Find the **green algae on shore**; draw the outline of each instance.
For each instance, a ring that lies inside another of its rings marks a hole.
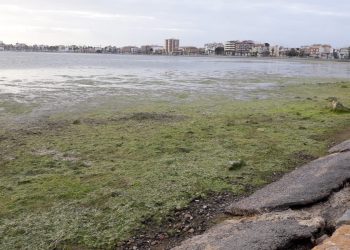
[[[110,99],[93,110],[56,114],[46,121],[25,128],[0,131],[0,142],[0,248],[7,249],[29,248],[46,249],[80,246],[84,249],[95,248],[113,249],[120,242],[131,236],[136,229],[145,227],[144,220],[151,220],[158,224],[176,208],[185,206],[194,198],[213,192],[229,191],[235,194],[245,194],[248,188],[257,188],[267,183],[273,175],[289,171],[305,161],[323,154],[334,133],[349,128],[350,115],[331,112],[327,106],[326,97],[336,96],[346,104],[350,104],[350,96],[347,91],[350,82],[287,85],[269,91],[272,97],[258,100],[234,100],[228,96],[208,95],[201,98],[186,100],[191,94],[182,94],[178,97],[181,101],[128,100],[134,104],[117,110],[120,100]],[[239,159],[245,160],[245,165],[230,172],[229,163]]]

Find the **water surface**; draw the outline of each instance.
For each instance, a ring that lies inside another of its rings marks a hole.
[[[169,97],[177,94],[186,93],[192,95],[204,95],[213,94],[228,95],[233,98],[239,99],[254,98],[266,98],[265,90],[277,87],[283,84],[293,84],[303,82],[315,82],[350,78],[350,64],[320,61],[261,59],[221,57],[179,57],[157,56],[139,56],[88,54],[31,53],[30,53],[0,52],[0,93],[1,101],[12,101],[20,103],[35,104],[41,110],[52,110],[58,107],[64,107],[95,98],[111,96],[127,96],[155,98]]]

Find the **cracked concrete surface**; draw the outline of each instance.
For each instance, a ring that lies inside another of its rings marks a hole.
[[[348,183],[350,176],[350,151],[343,149],[348,147],[347,141],[331,149],[335,153],[312,162],[286,175],[280,180],[267,186],[248,197],[231,205],[228,210],[234,217],[212,228],[202,235],[197,236],[182,243],[176,250],[234,250],[257,249],[261,250],[282,249],[311,249],[315,244],[317,238],[334,230],[337,226],[338,221],[350,207],[350,187]]]

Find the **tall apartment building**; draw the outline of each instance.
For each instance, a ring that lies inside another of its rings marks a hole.
[[[249,56],[251,51],[255,45],[255,43],[254,42],[250,40],[245,40],[247,41],[238,42],[235,44],[236,48],[236,52],[235,50],[236,55],[243,56]]]
[[[165,51],[167,54],[171,54],[178,51],[180,46],[180,41],[177,39],[166,39],[165,42]]]
[[[226,55],[235,55],[236,51],[236,44],[240,41],[227,41],[224,46],[224,50]]]

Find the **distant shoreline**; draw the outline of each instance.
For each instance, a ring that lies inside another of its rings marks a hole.
[[[243,56],[221,55],[178,55],[156,54],[148,54],[114,53],[93,53],[71,52],[66,52],[44,51],[0,51],[0,55],[2,53],[28,53],[57,54],[68,54],[91,55],[107,55],[130,56],[149,56],[158,57],[156,56],[163,57],[175,57],[196,58],[200,57],[207,58],[221,58],[244,59],[249,59],[264,60],[268,59],[277,60],[292,60],[313,61],[336,62],[350,62],[350,59],[333,59],[315,58],[309,57],[305,58],[301,57],[263,57]]]

